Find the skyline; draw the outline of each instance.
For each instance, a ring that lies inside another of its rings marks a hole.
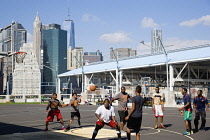
[[[150,52],[150,48],[146,47],[139,43],[143,39],[146,44],[151,46],[151,33],[152,29],[161,29],[163,36],[163,43],[165,46],[170,45],[175,45],[166,49],[173,49],[183,47],[189,47],[195,45],[210,43],[210,39],[208,34],[210,30],[210,1],[206,0],[197,1],[195,0],[187,0],[183,1],[179,0],[175,1],[159,0],[154,1],[150,0],[134,0],[128,1],[114,0],[116,1],[108,0],[94,0],[90,1],[74,0],[70,0],[70,19],[74,21],[75,27],[75,41],[76,47],[84,47],[84,51],[95,51],[100,50],[103,54],[106,61],[109,57],[110,47],[117,48],[129,47],[138,50],[138,55]],[[63,0],[59,1],[53,0],[47,0],[43,1],[39,0],[29,0],[31,1],[21,0],[18,1],[14,0],[1,0],[1,4],[4,5],[0,10],[0,28],[3,28],[15,21],[19,22],[28,32],[28,43],[32,43],[33,37],[33,24],[37,11],[43,24],[57,23],[63,26],[63,22],[68,18],[68,0]]]

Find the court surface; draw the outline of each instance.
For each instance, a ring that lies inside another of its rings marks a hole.
[[[37,104],[39,105],[26,104],[22,105],[0,105],[0,140],[48,140],[46,139],[55,140],[62,139],[81,140],[85,140],[90,139],[93,131],[96,120],[95,114],[94,113],[98,106],[88,105],[80,105],[81,121],[81,127],[78,126],[76,117],[73,123],[70,130],[66,132],[63,131],[59,122],[56,122],[56,118],[49,126],[49,131],[45,132],[41,131],[45,128],[45,121],[47,114],[45,113],[46,105]],[[165,108],[165,112],[164,123],[167,129],[153,129],[154,125],[154,118],[153,111],[149,108],[144,108],[143,118],[141,132],[140,130],[142,140],[205,140],[210,140],[210,110],[207,114],[207,120],[206,124],[207,130],[205,131],[200,131],[189,136],[181,135],[185,130],[185,124],[184,126],[183,116],[180,116],[177,108]],[[116,140],[117,136],[115,130],[106,126],[100,130],[96,138],[98,140]],[[70,112],[69,107],[65,107],[60,109],[66,126],[70,117]],[[116,106],[115,108],[116,116],[116,120],[120,120],[119,119]],[[133,132],[132,136],[132,140],[135,140],[135,135]],[[122,136],[122,140],[126,140],[126,136]],[[193,120],[191,125],[194,127]],[[193,111],[193,119],[195,115]]]

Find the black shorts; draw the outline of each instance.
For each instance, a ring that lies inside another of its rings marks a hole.
[[[120,122],[126,122],[125,117],[129,116],[128,115],[128,111],[119,111],[118,109],[118,113],[120,118]]]
[[[74,118],[72,117],[77,116],[79,119],[80,117],[80,112],[71,112],[71,118]]]
[[[134,129],[135,132],[139,132],[141,127],[142,119],[142,117],[137,118],[131,117],[128,119],[127,126],[129,129]]]

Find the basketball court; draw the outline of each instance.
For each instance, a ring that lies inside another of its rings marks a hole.
[[[36,139],[43,140],[50,139],[54,140],[61,139],[86,140],[91,138],[94,128],[96,120],[94,113],[98,106],[88,105],[80,105],[81,119],[81,127],[78,127],[77,118],[73,121],[70,131],[65,132],[63,131],[59,122],[53,121],[55,122],[50,123],[48,132],[41,131],[45,128],[45,121],[47,114],[45,113],[46,105],[37,104],[37,105],[27,104],[22,105],[0,105],[0,119],[1,117],[0,126],[0,140],[13,140]],[[210,112],[207,113],[207,121],[206,125],[207,129],[206,131],[201,131],[192,135],[188,136],[181,135],[185,130],[183,116],[180,116],[176,108],[166,108],[164,122],[166,129],[154,129],[154,116],[151,108],[144,108],[143,118],[141,130],[141,138],[144,140],[160,140],[178,140],[176,139],[184,140],[208,140],[210,136]],[[117,136],[115,130],[107,126],[100,130],[96,138],[98,140],[116,140]],[[61,108],[61,112],[66,126],[70,117],[70,111],[68,107],[64,107],[66,108]],[[116,120],[120,120],[117,112],[117,108],[115,106],[116,116]],[[136,134],[132,133],[132,139],[135,139],[135,135]],[[126,140],[126,136],[122,136],[122,140]],[[193,117],[194,119],[194,112]]]

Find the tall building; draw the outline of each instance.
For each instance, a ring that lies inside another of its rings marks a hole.
[[[154,29],[153,31],[152,29],[151,37],[152,41],[151,39],[151,52],[152,54],[155,53],[163,51],[162,49],[160,39],[162,42],[162,30]]]
[[[16,52],[20,51],[20,47],[22,47],[25,42],[26,44],[27,40],[27,32],[23,26],[19,23],[17,22],[13,22],[13,23],[1,29],[0,30],[0,51],[5,52]],[[7,57],[3,59],[3,66],[2,70],[3,72],[3,83],[0,83],[1,84],[3,85],[3,91],[6,91],[7,87],[8,87],[9,90],[7,90],[10,94],[12,90],[12,76],[15,66],[15,61],[14,56],[10,56],[12,57]],[[8,84],[10,86],[7,86],[7,82]]]
[[[72,51],[75,47],[75,37],[74,24],[73,20],[67,19],[69,20],[65,20],[63,24],[64,30],[68,31],[67,32],[67,47],[72,49]]]
[[[38,13],[37,13],[34,23],[34,37],[33,44],[34,50],[37,60],[38,64],[41,65],[42,63],[41,64],[42,59],[41,58],[42,42],[42,23],[39,16],[38,17]]]
[[[67,68],[67,63],[65,58],[67,57],[67,46],[66,48],[67,40],[67,31],[63,30],[61,30],[60,25],[56,24],[48,24],[50,25],[45,25],[43,29],[43,67],[43,84],[44,84],[42,92],[47,93],[57,92],[56,91],[57,80],[56,78],[58,74],[66,72]],[[61,83],[62,85],[62,80]]]
[[[137,55],[137,51],[135,50],[130,49],[132,48],[118,48],[114,50],[114,55],[112,51],[110,51],[110,57],[111,59],[115,59],[115,55],[117,58],[122,58],[129,57]]]
[[[68,54],[70,58],[70,63],[71,61],[70,65],[70,69],[68,70],[73,70],[78,68],[82,66],[83,60],[83,47],[75,47],[74,51],[73,49],[72,51],[71,48],[68,48]]]
[[[103,57],[101,52],[99,51],[95,52],[84,52],[83,61],[89,63],[97,62],[102,61],[103,61]]]
[[[73,20],[70,19],[70,1],[68,1],[68,19],[63,22],[63,27],[65,31],[66,29],[67,33],[67,51],[68,49],[67,58],[67,69],[70,70],[72,69],[73,61],[72,63],[72,58],[70,57],[72,57],[71,53],[72,55],[71,50],[72,52],[75,48],[75,35],[74,24]]]
[[[41,91],[41,75],[40,68],[37,61],[36,55],[34,54],[34,50],[32,44],[24,44],[23,47],[20,48],[20,51],[28,52],[23,61],[24,62],[19,64],[17,63],[16,62],[15,67],[13,75],[13,82],[12,95],[23,95],[21,96],[28,95],[40,95]]]

